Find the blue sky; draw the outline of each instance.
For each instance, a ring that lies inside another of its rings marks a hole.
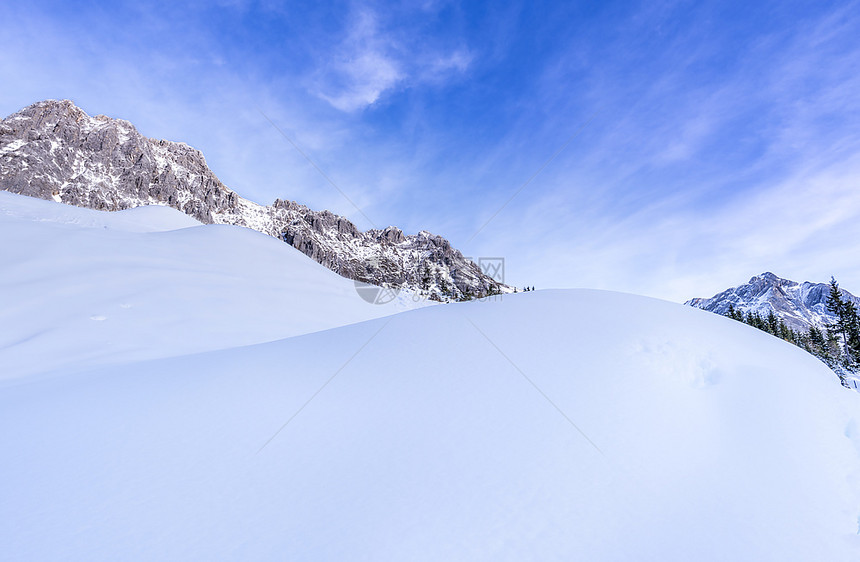
[[[856,2],[403,2],[280,3],[236,0],[182,4],[141,1],[74,6],[64,2],[3,3],[4,40],[0,55],[0,111],[4,116],[43,98],[70,98],[89,113],[126,118],[148,136],[183,141],[204,151],[210,166],[227,185],[249,199],[268,204],[278,196],[345,215],[364,228],[394,224],[411,233],[424,229],[446,236],[468,256],[505,256],[508,282],[519,285],[606,288],[677,300],[710,295],[767,270],[792,279],[824,281],[834,274],[848,290],[860,288],[860,84],[860,5]],[[266,120],[267,116],[292,138],[362,211],[330,185]]]

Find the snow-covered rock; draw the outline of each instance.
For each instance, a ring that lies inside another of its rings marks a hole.
[[[822,329],[835,321],[835,317],[826,309],[830,286],[826,283],[797,282],[780,278],[772,273],[767,272],[760,275],[752,277],[748,283],[728,289],[708,299],[696,298],[689,300],[684,304],[723,315],[727,314],[730,307],[745,313],[755,312],[766,317],[771,311],[790,328],[804,332],[813,326]],[[843,298],[847,298],[860,306],[860,299],[842,289]]]
[[[425,232],[407,236],[395,227],[362,231],[345,218],[326,211],[314,211],[292,201],[276,200],[272,206],[262,206],[243,198],[225,186],[208,167],[201,152],[182,143],[147,138],[140,134],[131,123],[102,115],[91,117],[70,101],[47,100],[30,106],[0,121],[0,189],[93,209],[113,211],[145,205],[165,205],[179,210],[202,222],[244,226],[283,240],[345,278],[381,286],[415,290],[437,300],[463,299],[513,291],[484,273],[442,237]]]

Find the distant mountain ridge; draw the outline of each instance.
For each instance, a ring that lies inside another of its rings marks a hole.
[[[183,143],[152,139],[142,136],[130,122],[101,115],[91,117],[68,100],[47,100],[32,105],[0,121],[0,189],[88,208],[112,211],[151,204],[171,206],[207,224],[228,224],[248,227],[285,241],[328,268],[349,279],[389,287],[413,289],[438,300],[480,297],[513,290],[483,273],[475,263],[467,259],[444,238],[424,231],[408,236],[396,227],[360,231],[351,221],[328,211],[315,211],[293,201],[277,199],[271,206],[262,206],[245,199],[225,186],[207,166],[203,153]]]
[[[743,313],[756,312],[764,317],[772,312],[793,330],[804,332],[813,326],[822,329],[836,319],[826,308],[830,287],[828,283],[797,282],[781,278],[770,272],[766,272],[750,279],[748,283],[728,289],[710,298],[696,298],[689,300],[684,304],[723,315],[728,313],[730,306]],[[856,305],[860,305],[860,299],[841,288],[843,297],[853,301]]]

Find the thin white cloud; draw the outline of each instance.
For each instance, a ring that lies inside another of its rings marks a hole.
[[[345,112],[351,112],[375,104],[384,92],[396,86],[405,77],[395,61],[377,52],[368,51],[358,53],[352,58],[338,64],[338,71],[345,82],[341,88],[330,88],[336,93],[330,94],[320,91],[319,96],[336,108]]]
[[[459,49],[450,53],[442,54],[432,54],[429,60],[426,61],[421,69],[420,81],[424,81],[432,83],[438,83],[446,81],[452,75],[458,75],[466,72],[472,64],[474,56],[471,52],[465,49]]]
[[[460,72],[464,72],[470,65],[474,56],[466,50],[457,50],[447,55],[438,57],[434,60],[430,66],[431,70],[436,73],[454,70]]]
[[[353,19],[349,33],[343,42],[332,54],[333,59],[318,78],[318,95],[337,109],[348,113],[376,103],[384,92],[394,87],[406,77],[401,64],[394,55],[398,48],[380,31],[378,21],[374,13],[368,10],[361,10]]]
[[[458,49],[451,52],[438,52],[424,46],[416,46],[394,39],[392,35],[386,32],[376,14],[368,8],[361,8],[352,18],[348,32],[344,40],[330,52],[323,55],[328,60],[314,73],[312,91],[319,97],[342,112],[355,112],[377,103],[387,94],[400,88],[411,87],[427,82],[440,83],[452,75],[466,72],[472,61],[472,55],[465,49]]]

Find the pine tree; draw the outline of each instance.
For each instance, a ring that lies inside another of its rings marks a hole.
[[[808,343],[808,339],[806,336],[807,334],[801,331],[797,331],[796,333],[795,331],[796,339],[798,345],[807,345]]]
[[[777,335],[782,339],[786,341],[792,341],[791,332],[783,321],[782,319],[778,319],[777,328]]]
[[[750,324],[755,327],[763,331],[767,331],[766,324],[764,320],[758,312],[750,312],[749,316],[750,318]]]
[[[835,364],[838,362],[840,354],[840,347],[839,343],[838,336],[829,330],[827,331],[825,348],[828,356],[832,360],[831,363]]]
[[[779,337],[779,325],[778,320],[772,309],[768,314],[766,321],[766,331],[771,334]]]
[[[744,318],[743,317],[743,313],[739,311],[734,308],[733,304],[730,303],[727,315],[729,318],[743,322]]]
[[[848,369],[854,371],[860,368],[860,322],[855,304],[847,299],[842,302],[843,313],[845,317],[845,333],[846,337],[845,342],[845,364]]]
[[[796,331],[792,328],[788,328],[789,339],[787,340],[801,347],[802,343],[802,338],[800,333]]]
[[[807,341],[811,352],[820,358],[825,359],[829,357],[827,342],[823,333],[816,326],[812,326],[809,331]]]
[[[856,307],[852,301],[843,298],[836,279],[832,277],[830,291],[827,304],[827,310],[836,316],[836,321],[828,326],[828,332],[832,340],[836,341],[835,352],[838,363],[847,371],[857,371],[860,367],[860,321]]]
[[[836,322],[828,326],[828,330],[833,334],[841,338],[843,346],[847,341],[847,335],[846,312],[837,281],[831,276],[830,291],[826,307],[828,311],[832,313],[836,318]]]

